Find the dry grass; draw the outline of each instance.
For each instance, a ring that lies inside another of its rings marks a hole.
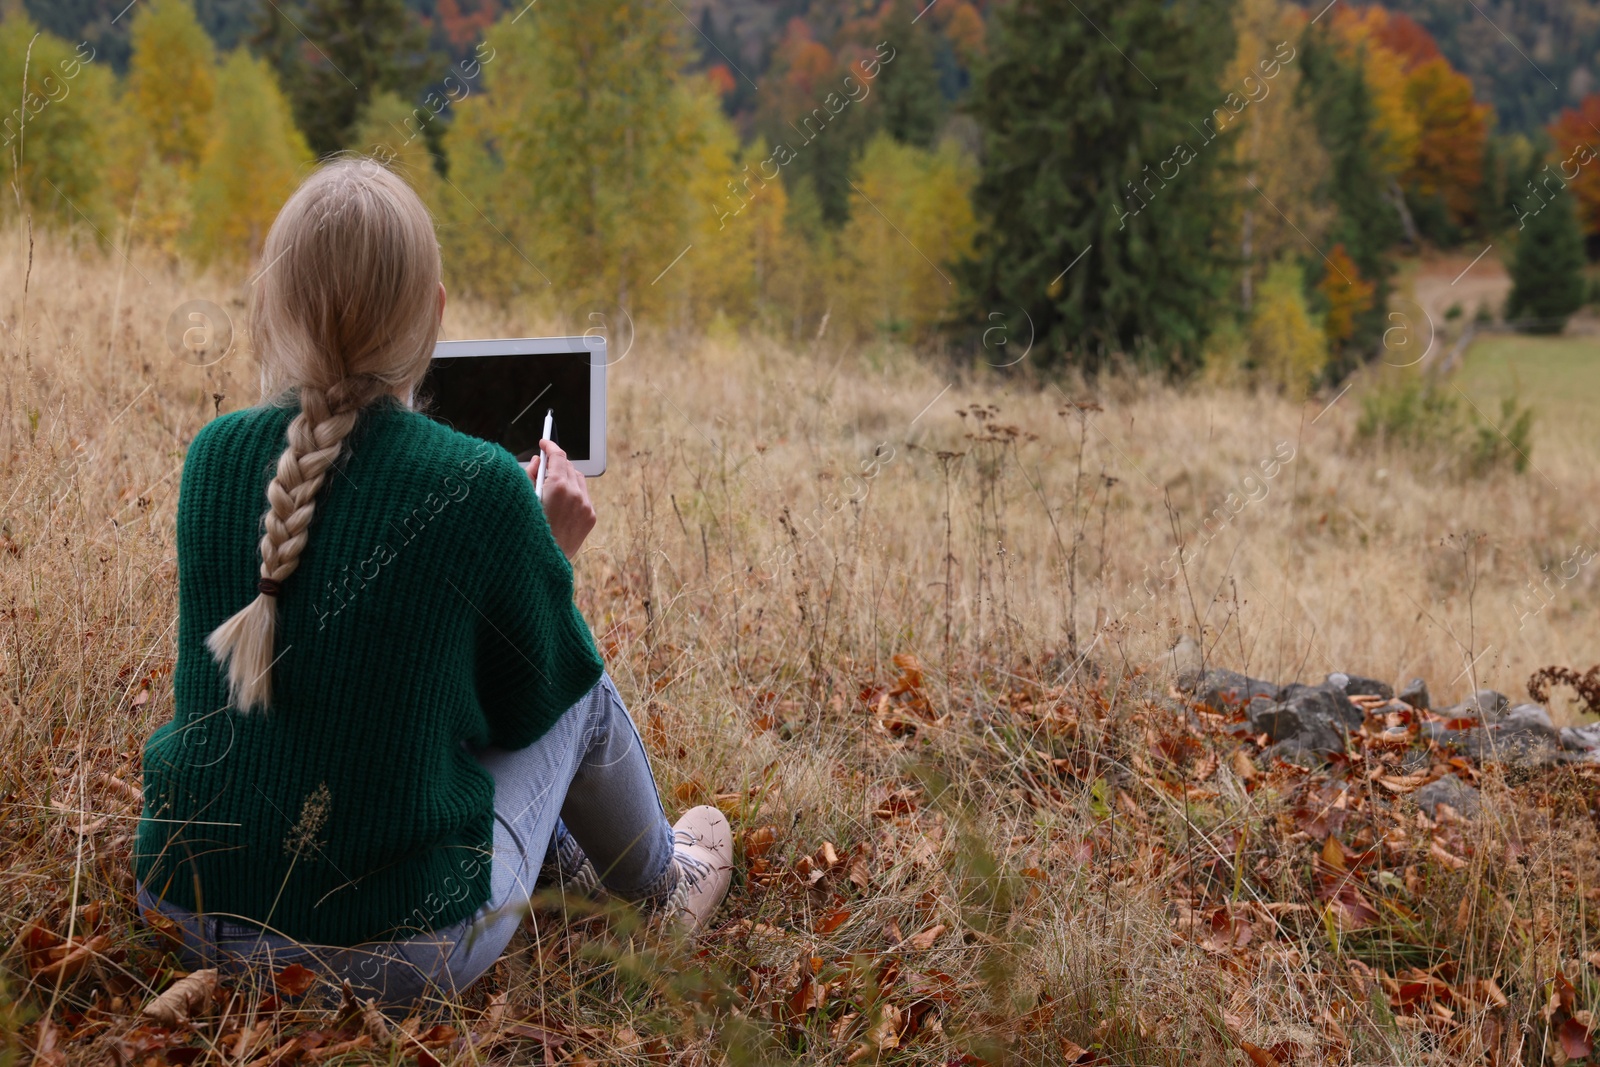
[[[1066,386],[998,380],[894,351],[660,336],[649,325],[614,372],[610,473],[591,486],[602,518],[578,565],[578,598],[648,739],[669,810],[711,796],[734,817],[743,855],[724,921],[695,954],[633,938],[626,916],[542,917],[480,988],[438,1010],[447,1024],[489,1035],[479,1046],[435,1041],[439,1061],[766,1062],[1059,1062],[1080,1045],[1117,1064],[1246,1063],[1245,1043],[1326,1063],[1560,1061],[1548,1006],[1557,973],[1575,981],[1578,1012],[1590,1003],[1587,891],[1600,882],[1586,775],[1483,776],[1485,820],[1421,828],[1412,809],[1285,766],[1252,783],[1230,760],[1238,741],[1169,700],[1167,650],[1180,633],[1203,631],[1210,661],[1285,681],[1339,669],[1397,681],[1425,675],[1440,701],[1488,684],[1519,698],[1534,668],[1600,660],[1593,564],[1535,614],[1525,584],[1600,536],[1583,516],[1600,485],[1588,446],[1541,427],[1530,473],[1454,483],[1431,458],[1356,448],[1356,395],[1296,405],[1273,396],[1172,388],[1137,376]],[[239,313],[240,278],[201,278],[42,236],[24,289],[28,242],[13,230],[0,261],[4,403],[0,414],[0,697],[4,708],[4,1029],[44,1062],[159,1058],[161,1041],[193,1042],[199,1063],[314,1060],[280,1042],[326,1025],[288,1011],[255,1017],[265,992],[248,990],[191,1034],[153,1039],[133,1010],[170,976],[135,915],[128,861],[141,742],[169,714],[174,612],[173,513],[184,445],[208,418],[257,399],[247,356],[200,369],[174,358],[163,340],[167,315],[184,300],[205,296]],[[1381,923],[1349,931],[1316,899],[1318,842],[1303,821],[1332,806],[1360,810],[1349,826],[1412,828],[1398,855]],[[1408,1012],[1376,975],[1444,960],[1452,980],[1497,977],[1507,1005],[1456,1003],[1452,1020]],[[28,923],[66,937],[105,936],[75,975],[29,971]],[[536,320],[457,302],[446,321],[451,337],[533,332]],[[1208,533],[1196,526],[1233,492],[1256,497]],[[1130,589],[1165,570],[1179,538],[1190,547],[1176,580]],[[417,1051],[404,1043],[348,1062],[397,1062]],[[1441,839],[1462,870],[1425,855]]]

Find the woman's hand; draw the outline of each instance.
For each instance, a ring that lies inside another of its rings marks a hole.
[[[564,451],[552,441],[543,438],[539,445],[546,469],[543,487],[543,507],[554,538],[569,560],[575,557],[586,537],[596,524],[596,514],[587,491],[585,476],[573,467]],[[528,465],[529,478],[537,483],[537,474],[540,461],[536,460]]]

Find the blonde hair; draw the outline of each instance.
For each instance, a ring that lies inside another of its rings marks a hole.
[[[438,334],[439,247],[428,210],[405,181],[370,158],[344,158],[320,167],[288,198],[269,231],[260,257],[264,266],[254,283],[250,337],[261,364],[263,394],[291,403],[297,393],[300,410],[286,428],[287,443],[266,492],[258,596],[209,635],[206,646],[226,672],[232,703],[244,713],[270,705],[278,599],[306,544],[318,494],[362,408],[382,396],[414,386],[424,374]]]

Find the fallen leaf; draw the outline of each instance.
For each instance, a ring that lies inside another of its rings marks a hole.
[[[68,1061],[64,1050],[59,1047],[60,1034],[58,1029],[50,1017],[43,1018],[38,1027],[35,1054],[32,1062],[40,1067],[65,1067]]]
[[[870,874],[867,867],[866,858],[863,854],[857,854],[852,860],[849,866],[848,880],[860,890],[866,890],[870,883]]]
[[[1240,1041],[1239,1047],[1256,1067],[1282,1067],[1279,1060],[1269,1052],[1247,1041]]]
[[[1380,776],[1377,780],[1378,784],[1389,792],[1399,795],[1408,793],[1427,783],[1428,777],[1424,774],[1403,776]]]
[[[319,1061],[372,1047],[373,1043],[371,1036],[364,1033],[352,1039],[317,1048],[307,1051],[305,1058],[314,1061]]]
[[[1590,1056],[1594,1050],[1587,1026],[1574,1019],[1566,1019],[1559,1028],[1559,1037],[1562,1048],[1570,1060],[1581,1060]]]
[[[777,831],[775,827],[769,825],[756,828],[750,831],[745,837],[745,854],[747,858],[754,858],[764,856],[773,847],[777,839]]]
[[[49,981],[63,980],[76,974],[93,958],[107,950],[112,942],[108,935],[96,935],[83,942],[69,942],[52,950],[57,956],[54,961],[38,967],[34,972],[35,979]]]
[[[218,972],[214,967],[196,971],[176,981],[164,992],[144,1006],[140,1014],[164,1025],[175,1026],[185,1024],[193,1017],[203,1013],[210,1003],[218,984]]]
[[[279,993],[286,996],[297,997],[304,995],[317,980],[316,973],[298,963],[292,963],[281,971],[273,975],[273,983]]]
[[[944,924],[937,924],[927,928],[908,939],[907,944],[912,948],[920,951],[930,949],[936,940],[946,932],[947,928]]]
[[[1093,1053],[1063,1036],[1059,1041],[1059,1046],[1061,1053],[1061,1063],[1069,1065],[1078,1065],[1093,1062]]]
[[[871,1043],[880,1051],[896,1049],[899,1045],[902,1016],[901,1010],[891,1003],[884,1003],[881,1007],[880,1018],[871,1035]]]
[[[388,1021],[371,998],[362,1003],[360,1012],[363,1030],[374,1042],[380,1048],[387,1046],[392,1039],[392,1030]]]
[[[848,921],[852,913],[849,908],[837,908],[823,916],[817,924],[816,929],[817,934],[829,934],[838,929]]]

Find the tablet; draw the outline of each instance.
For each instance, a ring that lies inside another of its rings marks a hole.
[[[574,467],[586,476],[599,476],[606,469],[606,339],[601,335],[448,341],[438,343],[418,396],[418,409],[461,432],[501,445],[525,463],[536,455],[545,413],[554,410],[552,439],[565,450]]]

